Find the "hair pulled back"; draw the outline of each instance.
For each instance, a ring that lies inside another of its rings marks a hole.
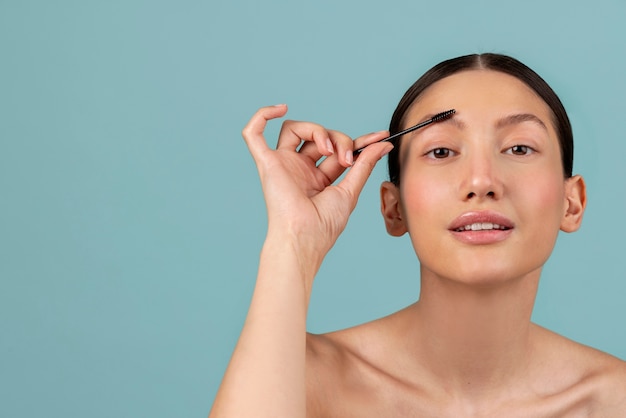
[[[552,112],[552,121],[556,130],[559,142],[564,173],[566,178],[571,177],[573,168],[573,135],[571,125],[563,104],[549,85],[535,72],[527,66],[514,58],[505,55],[490,53],[468,55],[450,59],[437,64],[420,77],[405,93],[394,112],[390,123],[389,130],[392,135],[398,132],[403,128],[404,118],[411,105],[417,101],[427,88],[436,82],[444,78],[463,71],[480,69],[498,71],[512,76],[520,80],[533,90],[548,106]],[[400,140],[396,140],[394,149],[389,153],[388,162],[389,180],[397,186],[400,184]]]

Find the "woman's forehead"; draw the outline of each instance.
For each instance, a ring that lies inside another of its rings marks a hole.
[[[474,117],[495,118],[510,114],[533,114],[546,122],[550,122],[552,113],[547,105],[533,90],[520,80],[508,74],[491,70],[466,70],[441,79],[426,89],[409,108],[403,118],[402,128],[406,128],[423,120],[429,115],[453,108],[457,110],[456,120],[463,119],[463,114]]]

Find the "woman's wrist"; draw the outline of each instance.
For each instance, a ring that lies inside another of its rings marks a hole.
[[[287,231],[279,231],[269,232],[269,230],[261,252],[261,266],[270,269],[273,277],[272,280],[280,280],[279,275],[290,281],[298,280],[306,284],[307,293],[309,293],[314,279],[326,254],[326,252],[319,248],[319,244],[313,239],[295,235]]]

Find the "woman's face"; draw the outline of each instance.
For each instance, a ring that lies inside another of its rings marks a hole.
[[[422,267],[422,274],[434,273],[438,276],[475,283],[492,283],[539,272],[553,249],[559,229],[570,231],[577,229],[584,209],[584,183],[580,177],[564,179],[559,144],[549,108],[524,82],[506,74],[488,70],[473,70],[455,74],[434,83],[406,113],[404,127],[410,126],[448,109],[455,108],[457,113],[451,118],[406,135],[403,139],[400,156],[402,170],[399,190],[389,183],[383,184],[383,211],[389,232],[396,236],[408,231]]]

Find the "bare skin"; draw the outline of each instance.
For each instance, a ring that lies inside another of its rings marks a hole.
[[[414,305],[388,317],[347,330],[325,335],[309,335],[307,341],[307,417],[314,417],[539,417],[626,417],[626,367],[623,361],[594,349],[576,343],[531,323],[530,337],[536,349],[522,376],[514,378],[495,389],[475,388],[471,381],[459,385],[432,374],[431,365],[424,359],[406,359],[397,347],[406,347],[406,337],[399,331],[405,327],[411,327],[416,331]]]
[[[387,133],[375,133],[353,141],[344,135],[308,122],[285,122],[277,150],[269,150],[262,135],[266,120],[285,115],[285,106],[261,109],[244,130],[244,137],[257,164],[268,207],[268,235],[261,256],[257,284],[246,323],[213,406],[211,417],[271,416],[300,417],[626,417],[626,362],[555,334],[530,322],[541,269],[551,252],[559,231],[575,232],[581,224],[586,202],[585,185],[581,176],[563,178],[560,151],[549,108],[534,92],[514,77],[492,71],[476,70],[458,73],[433,84],[407,112],[406,126],[453,106],[458,111],[454,118],[406,136],[401,146],[402,172],[400,187],[386,182],[381,187],[382,213],[389,234],[397,236],[409,234],[421,267],[421,291],[418,302],[392,315],[354,328],[323,335],[306,334],[306,313],[314,277],[324,257],[342,231],[373,165],[390,149],[391,144],[375,143]],[[353,166],[350,150],[369,144]],[[330,184],[349,166],[348,174],[336,187]],[[329,158],[315,166],[323,155]]]

